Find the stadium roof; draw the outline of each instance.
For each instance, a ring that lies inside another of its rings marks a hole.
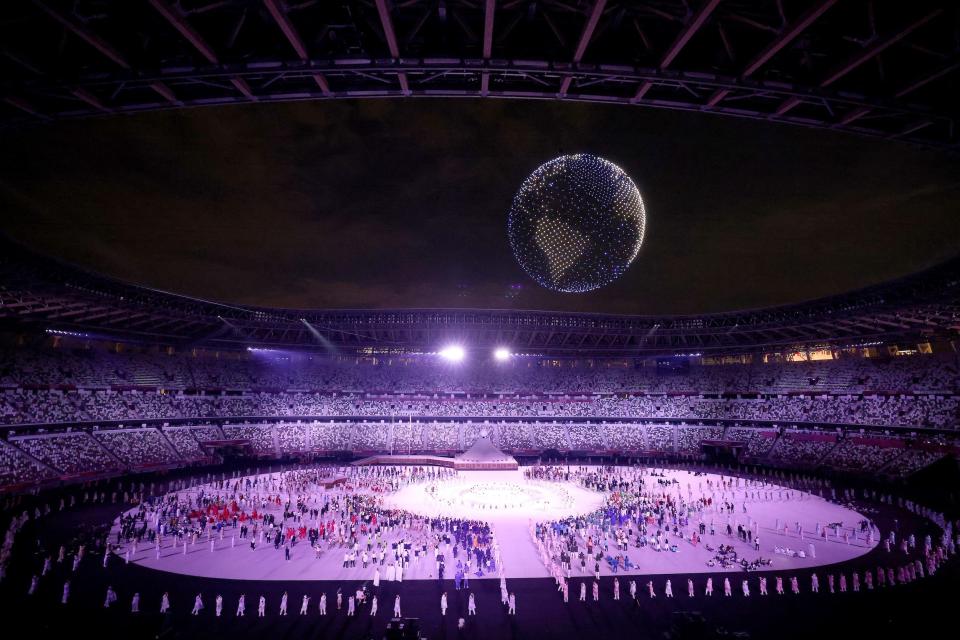
[[[467,309],[301,310],[219,304],[146,288],[99,275],[36,253],[0,235],[0,324],[20,330],[60,330],[108,338],[157,342],[181,347],[198,346],[225,349],[250,347],[331,350],[343,353],[433,352],[453,340],[471,349],[506,347],[514,352],[560,356],[597,357],[645,356],[667,354],[725,354],[793,348],[804,345],[854,345],[955,339],[960,329],[960,257],[914,275],[845,294],[774,308],[692,316],[631,316],[541,311]]]
[[[392,97],[481,97],[587,101],[709,113],[838,130],[953,149],[957,149],[958,4],[952,0],[897,2],[846,0],[311,0],[27,0],[3,4],[0,31],[0,122],[9,125],[210,105]]]

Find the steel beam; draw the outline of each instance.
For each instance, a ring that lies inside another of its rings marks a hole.
[[[594,32],[605,7],[607,0],[595,0],[593,7],[579,39],[578,44],[573,57],[573,63],[576,64],[581,61],[592,38]],[[563,80],[559,94],[562,98],[566,95],[574,76],[566,75]]]
[[[713,12],[721,0],[706,0],[702,6],[691,16],[671,45],[660,60],[658,66],[661,71],[666,70]],[[634,103],[641,101],[654,84],[649,81],[644,81],[639,87],[633,98]]]
[[[375,0],[384,35],[391,57],[395,60],[399,61],[400,55],[399,49],[389,9],[387,6],[387,0]],[[410,95],[409,85],[406,73],[401,71],[397,75],[398,80],[404,95]]]
[[[133,69],[132,65],[120,52],[91,30],[73,18],[51,7],[42,0],[33,0],[34,4],[46,14],[87,43],[103,55],[125,70],[129,71]],[[177,101],[168,97],[173,92],[159,83],[148,85],[171,103]]]
[[[220,60],[214,50],[177,10],[172,7],[164,0],[148,0],[153,7],[211,64],[220,64]],[[254,101],[258,99],[253,93],[247,82],[243,78],[235,77],[230,79],[230,83],[249,100]]]
[[[837,0],[821,0],[804,12],[801,16],[782,31],[779,36],[759,53],[746,65],[740,75],[740,79],[746,79],[758,70],[800,35],[828,10],[839,1]],[[731,92],[727,89],[722,89],[715,92],[707,101],[707,106],[712,108],[721,101]]]
[[[925,25],[942,13],[942,9],[936,9],[913,21],[897,32],[875,42],[833,69],[819,81],[818,87],[823,88],[828,87],[863,64],[877,56],[887,49],[905,38],[916,30]],[[784,115],[798,105],[800,101],[790,104],[786,101],[776,109],[777,115]]]

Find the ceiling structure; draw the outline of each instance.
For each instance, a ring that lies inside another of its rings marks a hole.
[[[883,2],[870,0],[171,0],[18,0],[4,4],[0,20],[0,123],[9,126],[164,109],[261,102],[372,98],[479,97],[583,101],[708,113],[837,130],[956,150],[960,59],[960,7],[950,0]]]
[[[956,340],[960,330],[960,257],[908,277],[845,294],[803,303],[765,309],[695,316],[641,316],[533,311],[454,309],[359,310],[302,310],[226,305],[154,290],[95,274],[36,253],[0,235],[0,326],[19,331],[64,331],[98,337],[166,344],[183,349],[198,346],[222,349],[264,348],[333,351],[344,354],[435,352],[454,341],[474,351],[506,347],[514,352],[561,357],[628,357],[751,353],[828,345],[838,347],[872,344]]]

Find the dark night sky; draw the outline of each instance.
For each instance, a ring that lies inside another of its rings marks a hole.
[[[937,152],[846,135],[709,116],[613,106],[531,102],[411,100],[308,103],[214,108],[65,123],[3,135],[0,159],[0,207],[6,232],[33,247],[105,273],[161,289],[227,302],[298,307],[508,307],[634,313],[698,313],[794,302],[863,286],[934,264],[960,251],[960,160]],[[603,289],[583,295],[550,293],[525,276],[513,258],[506,235],[506,216],[514,191],[535,167],[562,152],[590,152],[617,162],[634,179],[644,196],[649,220],[644,246],[626,277]],[[524,286],[515,300],[504,296],[513,282]]]

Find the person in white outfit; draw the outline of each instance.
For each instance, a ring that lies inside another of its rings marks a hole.
[[[516,602],[515,593],[511,593],[509,597],[509,604],[508,615],[516,615]]]
[[[309,599],[310,599],[308,595],[304,595],[303,597],[300,611],[300,615],[307,615],[308,611]]]
[[[319,609],[320,615],[327,615],[327,597],[325,591],[321,596],[319,602]]]
[[[261,595],[259,599],[258,608],[258,617],[265,617],[266,602],[265,597]]]
[[[191,614],[195,616],[199,615],[199,613],[204,607],[201,594],[198,593],[195,599],[195,603]]]
[[[476,607],[474,595],[471,591],[469,596],[468,603],[468,616],[472,615],[476,615]]]
[[[161,602],[160,613],[165,615],[170,608],[170,604],[169,597],[167,591],[162,595]]]
[[[280,613],[279,615],[283,616],[287,616],[288,600],[288,596],[287,592],[284,592],[281,599],[280,609]]]
[[[218,594],[215,600],[215,617],[221,617],[222,613],[223,606],[223,602],[222,595]]]
[[[398,594],[395,599],[394,608],[394,617],[398,618],[401,617],[401,608],[400,597]]]
[[[447,595],[445,591],[441,596],[440,602],[441,612],[441,616],[445,616],[447,608]]]
[[[378,609],[378,601],[376,596],[373,596],[371,603],[370,617],[371,616],[376,616]]]
[[[670,579],[669,578],[666,582],[665,591],[665,596],[668,598],[673,598],[672,584]]]
[[[245,594],[241,594],[239,598],[236,613],[236,617],[244,617],[245,613]]]

